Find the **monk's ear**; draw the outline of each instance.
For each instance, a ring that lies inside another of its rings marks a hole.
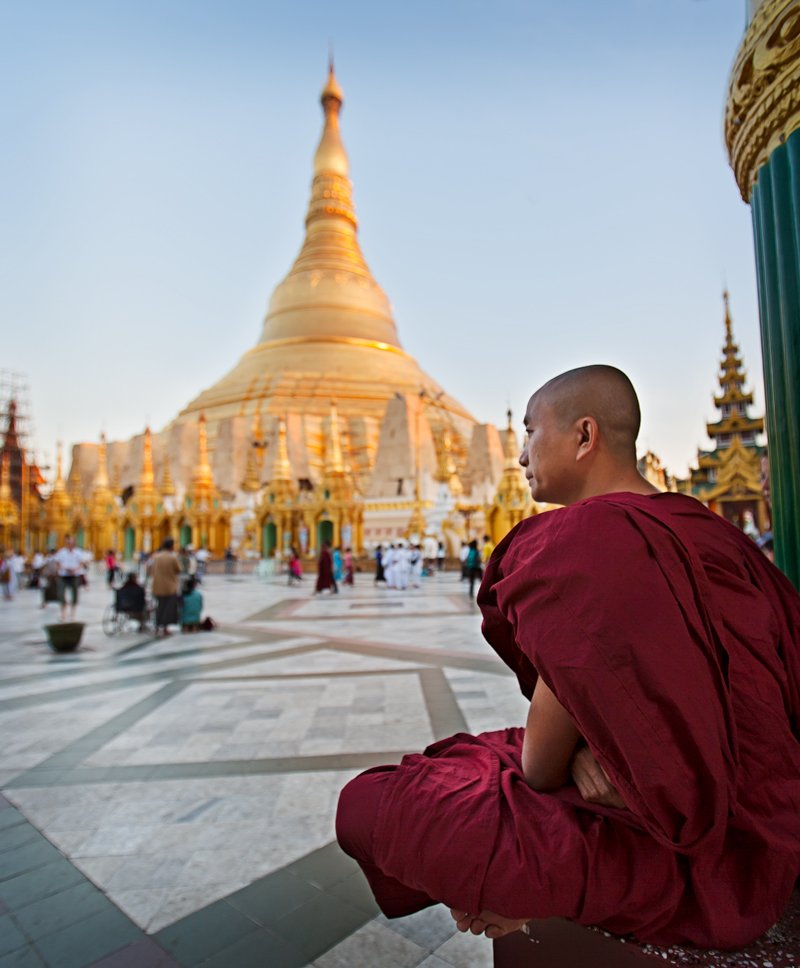
[[[578,435],[578,446],[576,456],[576,460],[580,460],[585,458],[596,451],[599,441],[599,427],[596,419],[591,416],[584,416],[576,424]]]

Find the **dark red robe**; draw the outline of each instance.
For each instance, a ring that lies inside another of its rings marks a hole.
[[[315,591],[319,592],[329,588],[336,588],[334,576],[332,555],[329,549],[323,547],[320,552],[318,562],[318,570]]]
[[[798,744],[800,596],[748,538],[691,498],[675,494],[641,495],[621,493],[594,498],[523,521],[495,549],[479,594],[485,638],[515,673],[527,698],[540,674],[571,716],[629,808],[620,810],[583,802],[573,784],[552,793],[537,793],[525,783],[521,769],[522,729],[452,737],[402,761],[386,778],[372,840],[372,861],[382,873],[430,897],[471,913],[486,909],[514,918],[562,916],[660,944],[690,943],[705,947],[739,947],[761,934],[781,916],[800,869],[800,748]]]

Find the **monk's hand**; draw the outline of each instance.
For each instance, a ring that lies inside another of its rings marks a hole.
[[[587,747],[582,745],[575,754],[571,763],[571,775],[582,797],[585,801],[611,807],[625,808],[625,804],[615,787],[611,783],[606,773]]]

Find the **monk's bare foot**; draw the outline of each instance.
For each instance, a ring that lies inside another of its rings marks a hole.
[[[513,932],[520,930],[527,922],[529,918],[517,919],[512,919],[501,916],[489,911],[483,911],[476,915],[456,909],[450,909],[451,915],[456,923],[457,929],[463,933],[470,932],[477,935],[484,934],[491,939],[496,939]]]

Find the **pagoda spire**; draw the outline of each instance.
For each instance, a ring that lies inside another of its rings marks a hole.
[[[348,157],[341,137],[340,114],[345,99],[330,61],[327,80],[320,97],[324,117],[322,134],[314,156],[311,195],[305,220],[306,234],[301,250],[288,274],[274,291],[262,331],[261,342],[278,340],[346,342],[365,339],[372,346],[401,348],[388,299],[371,274],[358,243],[356,218]]]
[[[721,412],[721,419],[707,424],[707,433],[719,449],[727,449],[736,438],[746,447],[753,448],[756,444],[756,435],[763,432],[764,426],[763,418],[752,418],[748,411],[753,402],[753,393],[744,391],[745,375],[738,345],[734,339],[728,291],[724,290],[723,294],[725,337],[719,379],[721,393],[714,396],[714,404]]]
[[[105,434],[101,432],[98,448],[98,462],[93,485],[93,493],[103,493],[110,490],[110,486],[107,459],[107,446]]]
[[[56,445],[56,471],[55,478],[51,492],[46,504],[46,510],[48,526],[51,531],[63,532],[67,529],[67,519],[72,505],[63,476],[63,445],[59,440]]]
[[[176,494],[176,488],[171,473],[169,457],[165,453],[160,485],[160,490],[163,497],[174,497]]]
[[[7,528],[17,526],[19,519],[17,506],[13,498],[10,481],[10,464],[8,452],[3,452],[0,462],[0,527]]]
[[[213,483],[213,476],[208,457],[207,429],[205,413],[201,413],[198,423],[198,459],[193,476],[193,483],[202,485],[211,486]]]
[[[504,454],[504,469],[507,470],[519,471],[520,467],[519,462],[520,450],[515,431],[514,432],[512,421],[513,416],[512,411],[509,407],[506,414],[507,418],[507,426],[504,432],[503,446]]]
[[[150,491],[154,490],[155,480],[152,451],[152,439],[150,427],[146,426],[144,431],[143,450],[143,463],[139,481],[139,487],[140,491]]]

